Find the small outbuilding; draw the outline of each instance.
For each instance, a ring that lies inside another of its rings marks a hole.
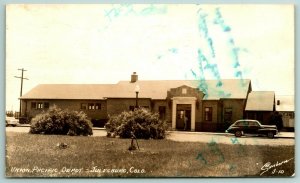
[[[294,130],[294,126],[295,110],[294,103],[295,105],[294,96],[292,95],[279,95],[275,97],[276,99],[276,110],[282,117],[283,123],[283,127],[288,130],[290,131]]]
[[[275,92],[273,91],[253,91],[249,93],[246,105],[245,112],[245,117],[248,119],[254,119],[259,121],[263,124],[270,124],[271,122],[271,118],[275,111]]]

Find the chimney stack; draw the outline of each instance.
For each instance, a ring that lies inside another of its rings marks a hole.
[[[138,74],[137,76],[136,72],[132,72],[134,73],[131,75],[131,83],[133,83],[137,81],[138,81]]]
[[[280,105],[280,100],[277,100],[277,105]]]

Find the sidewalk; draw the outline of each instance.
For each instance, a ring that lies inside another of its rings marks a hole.
[[[171,133],[184,134],[197,134],[201,135],[199,134],[208,135],[219,135],[223,136],[228,134],[227,133],[215,132],[200,132],[184,131],[167,131],[167,133],[173,134]],[[280,132],[274,137],[281,138],[295,138],[295,132]]]
[[[205,135],[219,135],[221,136],[228,135],[227,133],[215,132],[202,132],[186,131],[167,131],[168,134],[176,133],[177,134],[193,134],[202,135],[200,134]],[[274,137],[281,138],[295,138],[295,132],[280,132]],[[105,128],[95,127],[93,127],[93,130],[96,131],[105,131]],[[30,125],[28,124],[22,124],[18,127],[30,127]],[[103,135],[102,132],[101,135]]]
[[[280,132],[274,137],[283,138],[295,138],[295,132]]]
[[[194,132],[172,131],[168,131],[167,134],[166,139],[175,141],[184,142],[197,142],[208,143],[213,141],[217,143],[224,144],[229,144],[233,145],[237,143],[243,145],[261,145],[266,146],[264,145],[275,146],[280,146],[285,145],[290,146],[294,146],[295,144],[294,134],[289,132],[281,132],[279,135],[272,139],[267,137],[254,135],[247,135],[237,138],[234,134],[226,133],[220,133],[198,132]]]

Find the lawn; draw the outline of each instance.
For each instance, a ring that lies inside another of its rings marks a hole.
[[[38,135],[22,133],[6,132],[6,176],[11,177],[205,177],[258,176],[263,172],[262,176],[291,176],[294,172],[294,159],[288,161],[284,161],[294,158],[294,146],[259,146],[235,144],[230,145],[218,144],[213,141],[207,143],[193,142],[178,142],[167,140],[138,140],[140,150],[131,151],[127,150],[130,144],[131,139],[125,139],[101,137],[85,137],[81,136],[77,137],[53,135]],[[261,168],[270,161],[270,169],[264,173]],[[67,144],[65,148],[58,147],[59,142]]]

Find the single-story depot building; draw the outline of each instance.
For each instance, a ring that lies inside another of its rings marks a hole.
[[[270,115],[275,111],[275,92],[259,92],[259,96],[252,90],[251,81],[247,79],[239,80],[241,79],[207,80],[203,81],[193,80],[138,80],[138,74],[132,73],[130,81],[121,81],[116,84],[40,84],[21,97],[20,96],[22,107],[21,115],[27,117],[31,118],[55,104],[58,108],[80,111],[84,111],[95,125],[93,126],[103,126],[108,119],[109,115],[119,114],[124,111],[133,110],[136,104],[136,93],[135,88],[139,85],[138,102],[138,106],[148,108],[153,112],[159,113],[160,118],[167,121],[170,127],[174,130],[183,130],[184,126],[184,120],[187,120],[187,130],[192,131],[213,131],[224,130],[225,126],[239,119],[249,117],[260,120],[264,124],[268,124]],[[249,104],[247,103],[249,96],[252,96]]]

